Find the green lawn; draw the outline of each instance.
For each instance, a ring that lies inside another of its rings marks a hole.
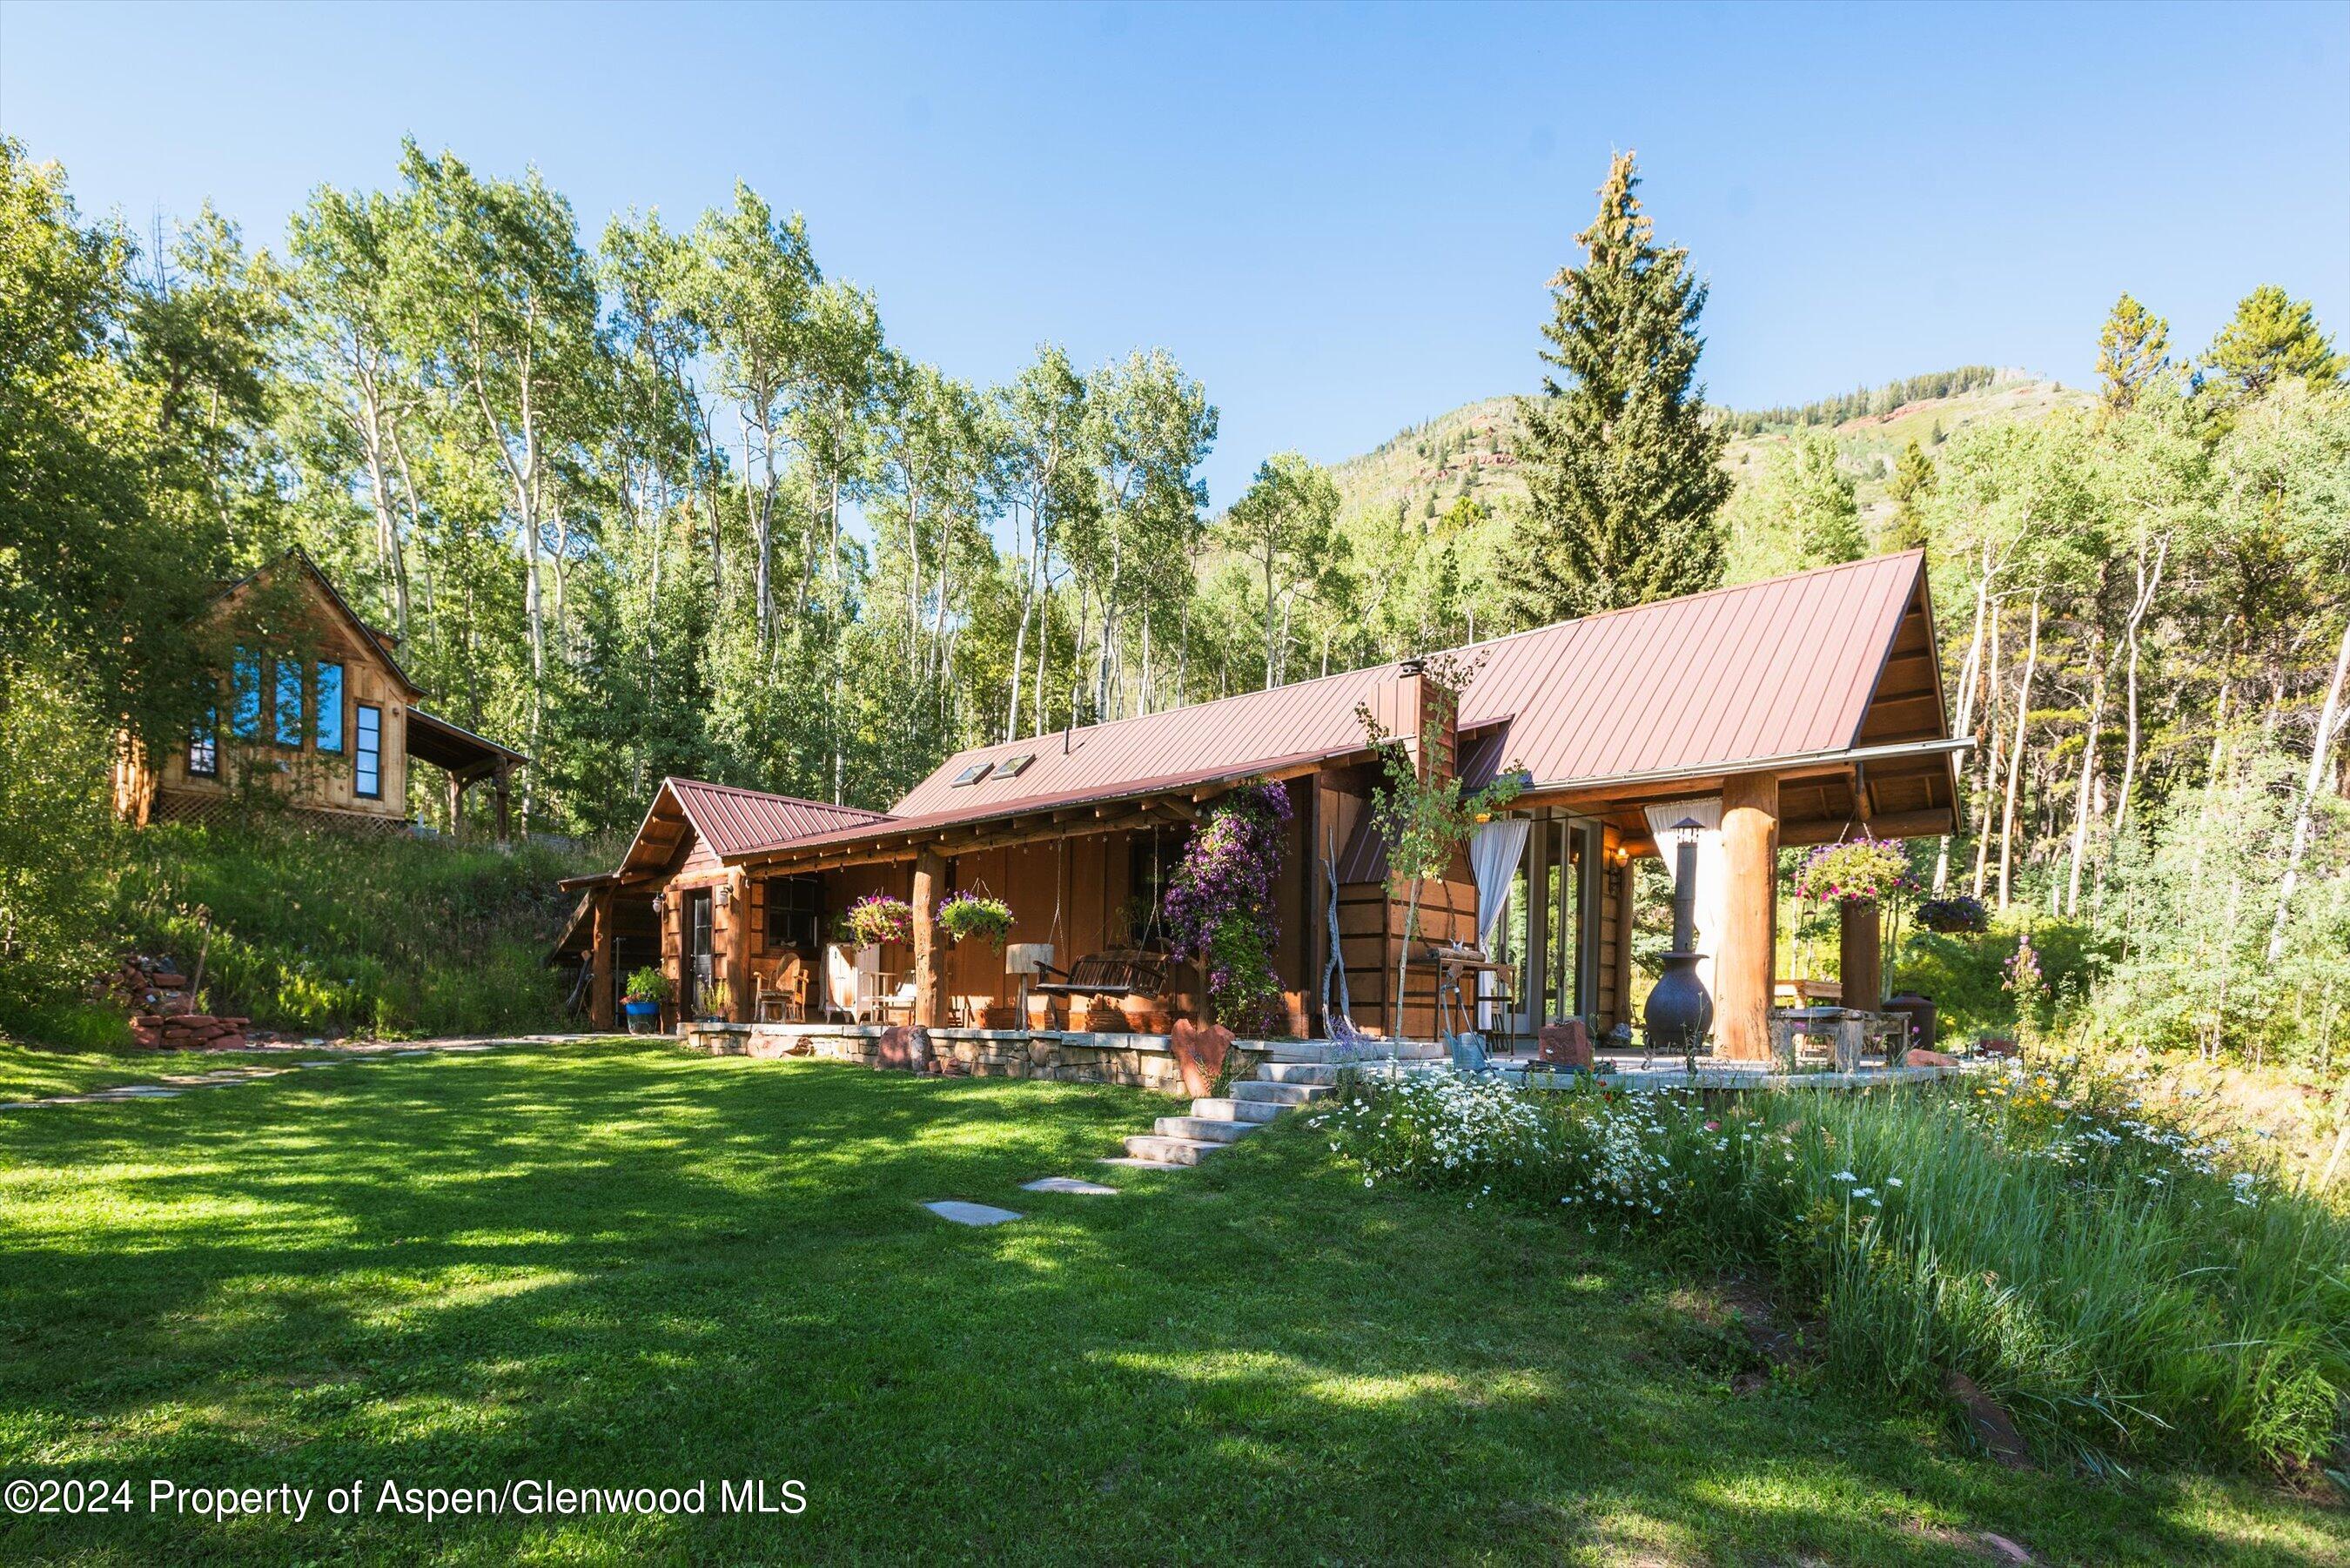
[[[223,1068],[251,1065],[286,1066],[293,1060],[282,1053],[160,1051],[145,1049],[67,1051],[30,1045],[0,1037],[0,1103],[78,1094],[127,1085],[161,1084],[169,1077],[201,1075]],[[14,1159],[18,1150],[0,1127],[0,1159]]]
[[[657,1044],[607,1044],[349,1064],[187,1097],[0,1116],[0,1477],[74,1477],[321,1489],[309,1521],[0,1518],[0,1561],[741,1561],[872,1559],[1971,1563],[1974,1532],[1996,1530],[2055,1563],[2350,1563],[2350,1519],[2243,1482],[2147,1476],[2131,1487],[2004,1471],[1968,1455],[1929,1417],[1799,1386],[1733,1394],[1743,1342],[1715,1327],[1703,1283],[1629,1251],[1591,1246],[1545,1217],[1471,1212],[1434,1195],[1363,1190],[1295,1118],[1196,1172],[1118,1174],[1119,1198],[1025,1194],[1016,1184],[1042,1174],[1083,1174],[1165,1102],[1110,1087],[888,1076],[830,1064],[695,1058]],[[521,1476],[570,1485],[672,1486],[743,1477],[805,1483],[804,1515],[544,1521],[324,1517],[328,1486],[494,1486]],[[1026,1221],[984,1231],[947,1225],[915,1204],[950,1196],[1024,1209]]]

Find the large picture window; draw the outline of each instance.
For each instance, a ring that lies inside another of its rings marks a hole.
[[[304,738],[302,667],[297,661],[280,659],[275,663],[275,710],[274,732],[276,742],[282,746],[299,747]]]
[[[232,732],[237,738],[250,740],[258,738],[260,732],[262,663],[258,656],[239,649],[234,660],[232,673]]]
[[[354,775],[356,793],[363,798],[380,799],[383,794],[380,769],[381,727],[381,708],[377,704],[359,703],[355,710]]]
[[[340,753],[344,748],[344,668],[339,662],[321,661],[317,666],[315,689],[314,744],[319,753]]]

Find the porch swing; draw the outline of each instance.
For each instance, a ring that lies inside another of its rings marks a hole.
[[[1024,998],[1031,996],[1066,997],[1073,1011],[1076,997],[1087,997],[1096,1007],[1105,1000],[1121,1002],[1129,998],[1158,998],[1165,995],[1165,968],[1140,946],[1107,948],[1082,958],[1065,970],[1046,956],[1030,957],[1036,972],[1058,978],[1024,986]],[[1061,933],[1063,888],[1066,884],[1068,835],[1065,830],[1059,838],[1060,865],[1055,882],[1055,903],[1049,943],[1042,945],[1046,955],[1056,954]],[[1150,921],[1155,925],[1158,916],[1155,904]],[[1148,929],[1136,941],[1147,939]]]

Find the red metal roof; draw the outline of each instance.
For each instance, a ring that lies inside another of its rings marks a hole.
[[[722,857],[736,855],[753,848],[885,821],[885,814],[798,798],[672,777],[664,781],[700,837]]]
[[[1485,662],[1462,698],[1461,729],[1507,722],[1503,754],[1541,787],[1679,772],[1695,774],[1839,750],[1854,743],[1877,675],[1923,573],[1923,554],[1909,551],[1597,615],[1475,645]],[[1400,667],[1388,664],[1126,720],[966,751],[951,757],[893,807],[891,815],[965,819],[1059,798],[1125,793],[1139,780],[1179,774],[1236,774],[1302,754],[1337,754],[1365,744],[1355,708],[1393,686]],[[1032,754],[1035,760],[1017,775],[955,788],[951,781],[973,763]]]

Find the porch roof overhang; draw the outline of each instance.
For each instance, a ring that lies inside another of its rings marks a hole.
[[[413,705],[407,713],[405,750],[409,756],[436,765],[460,780],[468,781],[528,764],[529,756]]]

